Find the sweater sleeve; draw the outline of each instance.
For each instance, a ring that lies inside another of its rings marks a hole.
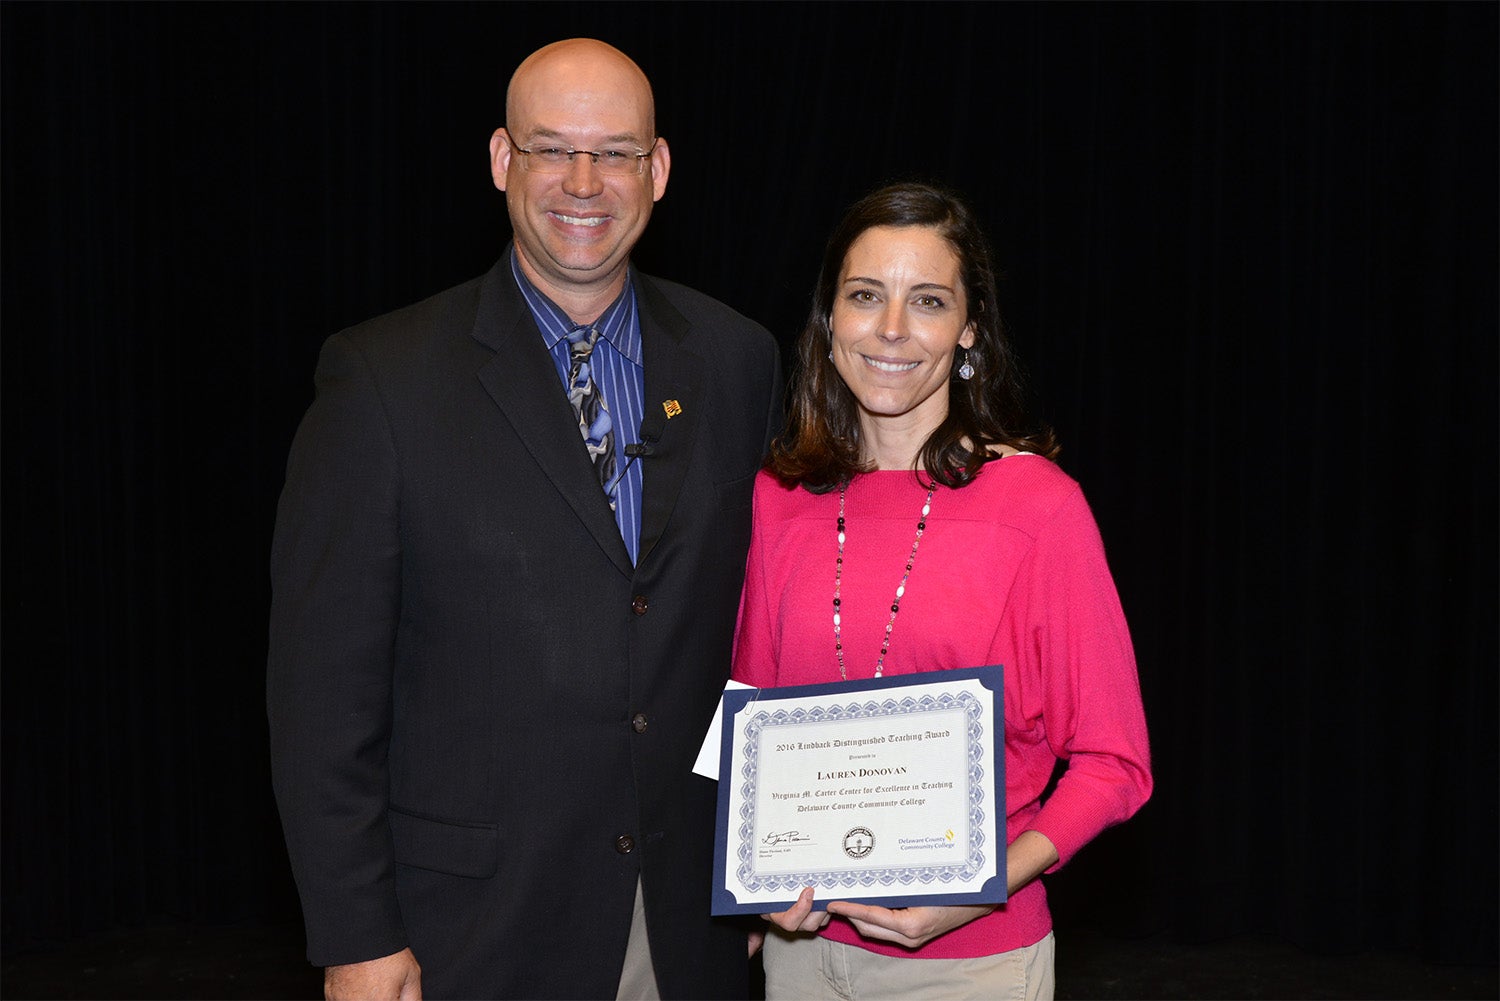
[[[1133,649],[1118,595],[1107,565],[1099,531],[1081,491],[1075,486],[1040,529],[1031,554],[1029,580],[1022,582],[1025,630],[1020,646],[1024,672],[1041,701],[1039,708],[1049,748],[1068,764],[1055,790],[1028,826],[1048,836],[1058,851],[1057,869],[1103,829],[1131,817],[1149,797],[1152,788],[1147,733]]]
[[[772,506],[775,484],[766,473],[761,473],[756,480],[754,491],[752,533],[736,628],[731,676],[734,680],[760,688],[773,687],[777,684],[776,640],[773,631],[770,595],[766,586],[766,546],[768,509]]]

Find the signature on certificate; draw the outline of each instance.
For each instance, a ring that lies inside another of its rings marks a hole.
[[[805,835],[797,830],[778,833],[768,833],[762,838],[762,842],[768,846],[772,846],[785,843],[802,842],[811,840],[810,836]]]

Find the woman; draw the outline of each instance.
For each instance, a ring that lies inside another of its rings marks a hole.
[[[1068,861],[1092,836],[1134,813],[1150,793],[1149,753],[1132,646],[1095,523],[1078,486],[1050,461],[1058,449],[1049,430],[1026,430],[1014,362],[1001,325],[988,249],[972,215],[955,197],[926,185],[904,184],[878,190],[851,207],[829,242],[799,353],[788,424],[756,483],[753,535],[736,641],[734,678],[762,688],[995,664],[1003,664],[1009,901],[1005,905],[886,908],[833,900],[816,912],[810,886],[791,909],[775,915],[765,946],[767,997],[1051,997],[1052,925],[1039,875]],[[1040,798],[1059,759],[1068,767],[1045,804]]]

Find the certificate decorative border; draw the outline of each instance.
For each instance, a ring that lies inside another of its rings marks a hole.
[[[828,890],[839,888],[862,890],[975,880],[985,869],[987,862],[984,843],[985,795],[984,706],[971,692],[963,691],[818,706],[757,712],[744,721],[745,756],[738,838],[736,877],[744,888],[753,892],[782,890],[793,896],[809,885]],[[755,785],[762,731],[768,727],[839,721],[861,718],[915,716],[931,712],[949,712],[962,710],[967,721],[969,836],[963,862],[943,865],[906,865],[846,872],[814,871],[758,875],[754,867]]]

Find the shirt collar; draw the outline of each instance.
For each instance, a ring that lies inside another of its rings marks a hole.
[[[642,365],[641,337],[636,311],[632,269],[628,269],[625,284],[619,296],[604,311],[592,325],[598,328],[602,337],[622,356],[637,365]],[[519,265],[518,256],[513,245],[510,252],[511,272],[542,333],[546,347],[550,350],[572,330],[579,326],[566,313],[530,282]]]

